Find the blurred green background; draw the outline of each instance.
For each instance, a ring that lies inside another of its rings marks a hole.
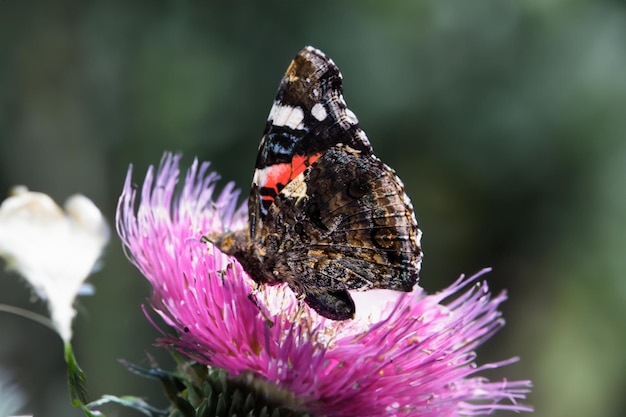
[[[260,2],[170,1],[96,2],[66,1],[4,1],[0,3],[0,193],[19,183],[51,195],[60,202],[77,191],[93,199],[113,225],[116,203],[128,165],[133,162],[138,183],[150,164],[157,164],[164,150],[182,151],[188,164],[194,156],[210,161],[222,177],[248,189],[258,144],[278,83],[292,56],[309,43],[331,55],[344,74],[345,98],[368,134],[378,156],[398,171],[414,204],[422,230],[425,255],[421,283],[430,292],[446,286],[460,274],[492,266],[488,281],[495,292],[507,288],[510,298],[503,307],[508,326],[479,351],[480,363],[520,355],[522,362],[487,374],[490,378],[533,379],[534,391],[527,402],[536,406],[535,416],[623,416],[626,412],[626,280],[626,4],[622,1],[576,0],[481,0]],[[87,374],[90,394],[138,394],[164,405],[158,384],[129,374],[117,361],[120,357],[147,366],[147,354],[155,355],[168,367],[167,359],[151,344],[157,335],[140,310],[150,292],[146,282],[124,258],[119,241],[114,239],[107,250],[103,269],[91,278],[98,290],[94,297],[80,298],[80,312],[75,324],[75,353]],[[26,411],[40,417],[82,416],[69,405],[61,342],[49,329],[4,313],[0,317],[0,370],[27,392]],[[0,272],[0,302],[46,312],[14,273]],[[125,409],[112,408],[108,415],[137,415]]]

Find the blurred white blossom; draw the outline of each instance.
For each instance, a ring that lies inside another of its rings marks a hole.
[[[10,416],[19,412],[25,406],[25,396],[21,389],[15,384],[12,381],[11,375],[4,368],[0,367],[0,416]]]
[[[99,209],[87,198],[81,195],[74,195],[67,200],[63,210],[46,194],[30,191],[24,186],[14,188],[11,195],[0,206],[0,256],[6,260],[8,268],[19,272],[30,284],[40,298],[47,300],[51,318],[57,331],[65,342],[69,341],[72,335],[71,324],[76,312],[73,306],[73,302],[78,293],[83,291],[83,282],[92,271],[109,239],[110,233],[109,228]]]

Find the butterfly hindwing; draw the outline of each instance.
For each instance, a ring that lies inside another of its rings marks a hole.
[[[415,221],[412,207],[405,195],[402,185],[392,171],[373,155],[362,157],[358,151],[342,145],[329,150],[298,178],[287,185],[274,201],[265,219],[266,230],[278,231],[281,238],[281,244],[272,255],[278,263],[289,266],[286,274],[292,273],[295,277],[290,278],[300,284],[305,292],[308,288],[359,289],[386,288],[409,292],[416,281],[421,253],[419,249],[420,232]]]

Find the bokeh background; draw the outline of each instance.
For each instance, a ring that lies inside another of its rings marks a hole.
[[[623,1],[579,0],[477,0],[261,2],[174,1],[96,2],[68,1],[0,1],[0,192],[4,194],[16,183],[50,194],[59,202],[78,191],[93,199],[113,225],[116,203],[129,164],[134,164],[138,182],[150,164],[158,163],[164,150],[182,151],[188,164],[195,157],[212,161],[214,169],[246,190],[249,185],[257,147],[278,83],[291,58],[303,45],[314,44],[334,59],[344,74],[346,100],[359,118],[380,158],[397,170],[411,196],[423,231],[424,262],[421,282],[430,292],[444,287],[462,273],[472,273],[488,265],[495,269],[487,278],[495,292],[508,289],[509,301],[502,306],[508,325],[478,352],[480,363],[521,355],[520,363],[487,374],[490,378],[533,379],[535,389],[527,402],[536,406],[536,417],[587,416],[620,417],[626,414],[626,254],[626,6]],[[75,324],[75,353],[87,375],[90,394],[137,394],[164,405],[158,383],[130,375],[117,361],[120,357],[147,366],[147,354],[157,356],[165,368],[169,362],[152,344],[157,335],[140,310],[150,291],[142,276],[124,259],[119,241],[114,238],[105,256],[103,269],[90,279],[97,289],[96,296],[80,299],[80,312]],[[25,391],[25,411],[39,417],[82,416],[70,406],[60,339],[46,327],[4,313],[0,317],[0,375]],[[46,312],[16,275],[2,271],[0,275],[0,302]],[[126,409],[111,408],[108,415],[137,415]],[[11,391],[0,391],[0,401],[8,401]]]

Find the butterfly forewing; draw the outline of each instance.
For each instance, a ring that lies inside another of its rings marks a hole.
[[[359,128],[356,116],[347,107],[342,94],[342,76],[334,62],[319,50],[309,47],[301,51],[291,63],[281,81],[276,97],[272,106],[258,152],[254,182],[251,192],[250,216],[260,217],[253,223],[262,222],[272,201],[287,183],[304,171],[309,165],[330,148],[340,143],[346,144],[366,154],[372,154],[371,146],[364,132]]]

